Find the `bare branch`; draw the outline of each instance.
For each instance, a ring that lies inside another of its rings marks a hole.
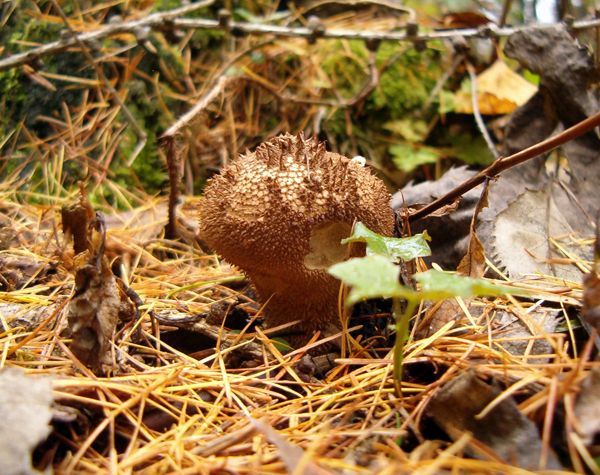
[[[75,35],[37,47],[23,53],[13,55],[0,60],[0,71],[19,66],[30,62],[40,57],[64,51],[69,48],[82,43],[92,42],[123,33],[131,33],[140,28],[146,27],[153,28],[157,28],[165,25],[176,18],[205,7],[209,6],[214,3],[214,0],[206,0],[201,2],[195,3],[176,9],[168,11],[155,13],[143,18],[125,22],[111,24],[96,30]]]
[[[500,158],[484,169],[446,194],[429,204],[419,209],[408,216],[409,221],[415,221],[427,216],[447,204],[451,203],[489,178],[492,178],[506,170],[554,149],[574,139],[579,137],[592,130],[596,127],[600,126],[600,111],[594,115],[584,120],[556,135],[525,149],[507,157]]]
[[[325,29],[321,23],[321,28],[280,26],[260,23],[237,22],[232,20],[224,21],[209,19],[198,19],[178,18],[192,11],[211,5],[215,0],[207,0],[169,11],[156,13],[145,18],[109,25],[94,31],[79,34],[74,37],[65,38],[0,60],[0,71],[26,64],[40,57],[63,51],[81,42],[85,43],[124,33],[133,33],[140,28],[145,27],[154,29],[169,26],[185,29],[227,30],[239,35],[272,35],[276,37],[285,37],[304,38],[312,42],[318,38],[339,39],[357,39],[365,41],[405,41],[417,44],[425,41],[438,40],[460,37],[506,37],[516,32],[536,28],[554,28],[558,24],[549,24],[514,27],[499,27],[491,23],[478,28],[440,30],[427,33],[415,33],[411,31],[378,31],[338,29]],[[600,19],[590,19],[571,23],[568,27],[573,30],[591,29],[600,26]]]
[[[510,27],[498,28],[493,22],[478,28],[471,28],[440,30],[427,33],[421,33],[413,34],[409,32],[379,31],[336,29],[318,31],[318,38],[339,39],[355,39],[367,41],[406,41],[416,43],[426,41],[447,39],[461,37],[507,37],[519,31],[523,31],[534,28],[554,28],[561,23],[551,24],[539,24],[516,27]],[[292,27],[231,21],[226,27],[238,34],[258,35],[271,34],[275,36],[304,38],[308,40],[315,38],[315,30],[308,27]],[[174,26],[184,29],[223,29],[218,21],[205,19],[173,19]],[[600,19],[593,19],[574,22],[570,28],[576,30],[591,29],[600,25]]]

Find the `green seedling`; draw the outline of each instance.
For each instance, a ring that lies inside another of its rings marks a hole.
[[[358,242],[365,242],[367,246],[367,256],[360,258],[353,258],[330,267],[328,272],[351,288],[346,300],[346,305],[351,306],[364,299],[381,298],[391,298],[396,328],[396,342],[394,348],[394,376],[399,383],[402,378],[402,369],[404,348],[409,338],[409,322],[420,302],[424,300],[437,301],[455,297],[494,296],[519,293],[524,294],[523,290],[491,282],[485,279],[477,279],[435,270],[417,273],[414,278],[418,284],[417,291],[400,283],[400,268],[395,263],[401,260],[409,260],[430,255],[431,251],[427,243],[430,239],[426,232],[407,238],[393,238],[382,236],[370,230],[361,223],[357,223],[351,236],[341,243]]]

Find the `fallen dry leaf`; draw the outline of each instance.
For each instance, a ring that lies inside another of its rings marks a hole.
[[[31,465],[31,453],[36,446],[47,438],[51,431],[50,422],[52,418],[52,412],[50,406],[53,400],[52,386],[49,377],[37,377],[27,376],[24,371],[16,368],[4,368],[0,373],[0,474],[5,475],[32,475],[38,473]]]
[[[541,337],[555,332],[560,319],[558,310],[544,307],[539,307],[520,318],[511,313],[502,311],[495,315],[492,325],[495,336],[495,342],[514,355],[537,355],[548,355],[554,353],[550,341],[544,338],[538,338],[532,341],[532,337]],[[529,358],[527,363],[536,364],[543,364],[549,361],[547,356],[538,358]]]
[[[575,406],[575,416],[578,422],[577,426],[577,430],[583,441],[586,446],[591,445],[594,441],[595,437],[600,433],[600,398],[598,397],[600,393],[600,370],[594,369],[581,384],[581,391],[577,399]]]
[[[594,270],[583,277],[583,307],[581,312],[584,320],[593,330],[594,328],[599,335],[600,333],[600,279]]]
[[[454,270],[467,252],[469,243],[469,231],[473,213],[480,196],[481,186],[467,192],[462,196],[457,207],[453,204],[451,208],[447,208],[448,213],[440,215],[430,215],[411,224],[411,231],[416,234],[426,230],[432,238],[432,256],[423,259],[428,263],[434,262],[449,270]],[[473,176],[474,172],[464,166],[449,169],[440,179],[433,181],[427,181],[417,184],[409,183],[404,188],[393,195],[391,203],[393,208],[398,211],[405,207],[412,207],[420,203],[429,203],[442,196],[461,183]]]
[[[489,385],[478,378],[473,371],[468,371],[442,387],[434,396],[428,406],[428,413],[434,420],[453,440],[457,440],[466,432],[471,432],[476,440],[492,451],[493,457],[497,457],[506,462],[530,470],[538,470],[541,452],[541,440],[535,424],[521,413],[512,398],[506,398],[481,418],[478,414],[491,402],[501,394],[500,389],[493,385]],[[551,453],[546,468],[551,469],[560,469],[561,467],[555,455]],[[466,451],[474,456],[481,457],[482,453],[473,445]]]
[[[467,252],[457,267],[457,273],[474,278],[480,278],[484,276],[485,270],[485,254],[483,246],[477,234],[476,223],[481,210],[488,206],[489,181],[483,184],[481,195],[474,211],[469,230],[469,242]]]
[[[427,310],[422,323],[419,327],[416,333],[417,338],[426,338],[436,333],[449,322],[458,320],[465,314],[456,299],[447,299],[435,304],[434,304]]]
[[[113,360],[110,346],[121,310],[121,298],[115,277],[103,258],[99,266],[95,266],[95,257],[85,253],[76,258],[75,292],[68,306],[68,327],[71,340],[69,347],[78,359],[87,366],[97,371],[101,369],[102,365],[110,365]]]
[[[581,270],[563,260],[566,256],[552,246],[551,238],[571,234],[585,237],[592,233],[593,225],[591,217],[597,212],[597,189],[600,184],[600,161],[598,157],[600,142],[594,134],[590,133],[561,147],[561,153],[554,153],[549,160],[543,155],[505,172],[491,185],[488,208],[482,212],[478,232],[487,254],[512,278],[538,272],[576,281],[581,280]],[[505,151],[510,154],[546,138],[560,122],[567,128],[599,110],[591,85],[598,78],[593,56],[576,42],[563,27],[537,28],[511,35],[505,49],[506,54],[518,60],[522,66],[540,74],[540,91],[514,113],[506,128]],[[581,259],[589,259],[589,249],[568,249],[569,253]]]
[[[20,289],[24,287],[38,284],[46,280],[49,274],[55,271],[55,265],[44,260],[31,256],[23,255],[16,253],[12,254],[6,252],[0,255],[0,290],[5,291],[12,291]]]
[[[62,210],[63,228],[66,235],[72,235],[76,254],[73,261],[75,272],[75,289],[68,306],[68,327],[65,333],[72,339],[68,347],[80,361],[97,373],[103,373],[106,367],[114,366],[115,359],[110,348],[118,321],[131,319],[135,312],[134,305],[127,296],[122,282],[115,277],[105,255],[105,227],[103,219],[100,215],[96,215],[81,190],[80,202],[76,205]]]
[[[550,184],[548,189],[538,191],[526,190],[494,217],[494,235],[490,254],[508,273],[513,278],[527,274],[534,274],[538,272],[549,275],[556,275],[574,281],[579,281],[582,273],[574,266],[562,263],[554,258],[560,257],[553,248],[549,241],[550,237],[565,235],[573,232],[563,211],[558,205],[551,191],[562,192]]]

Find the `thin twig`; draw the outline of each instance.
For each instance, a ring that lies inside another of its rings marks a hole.
[[[168,222],[165,228],[165,238],[169,239],[173,239],[177,238],[176,212],[176,207],[178,203],[180,194],[179,189],[179,183],[181,179],[181,164],[177,152],[176,143],[176,139],[182,129],[186,126],[217,97],[222,93],[228,81],[232,79],[224,76],[221,76],[213,88],[203,95],[193,108],[181,117],[160,137],[159,142],[165,153],[169,178]]]
[[[485,141],[488,148],[495,159],[499,158],[499,154],[492,139],[491,138],[481,115],[479,105],[477,85],[477,79],[474,67],[472,65],[469,61],[465,61],[471,84],[471,95],[473,112],[476,124]]]
[[[194,118],[219,96],[223,93],[228,82],[234,78],[225,76],[225,72],[239,60],[251,52],[269,44],[273,41],[269,39],[253,45],[234,55],[220,66],[208,82],[207,92],[202,95],[192,109],[179,118],[159,139],[159,143],[165,152],[169,178],[168,220],[165,230],[165,238],[174,239],[178,237],[176,218],[176,207],[180,197],[179,184],[181,177],[181,165],[177,151],[176,141],[181,131],[191,123]]]
[[[413,222],[419,220],[455,200],[480,184],[487,178],[492,178],[506,170],[554,149],[592,130],[596,127],[600,125],[600,111],[594,115],[584,120],[556,135],[512,155],[497,160],[487,167],[443,196],[434,201],[428,205],[416,211],[408,216],[409,221]]]
[[[125,33],[134,33],[142,28],[151,28],[172,27],[186,29],[224,30],[243,35],[272,35],[279,37],[305,38],[310,41],[320,38],[335,39],[356,39],[366,41],[403,41],[415,43],[461,37],[507,37],[517,32],[538,28],[554,28],[562,23],[500,28],[491,23],[478,28],[469,28],[433,31],[429,33],[420,33],[388,31],[363,31],[343,29],[316,29],[308,27],[293,27],[256,23],[229,21],[225,23],[218,20],[197,18],[191,19],[179,17],[197,9],[211,5],[215,0],[207,0],[181,8],[153,14],[145,18],[108,25],[97,30],[58,40],[0,60],[0,71],[16,67],[31,62],[37,58],[64,51],[80,42],[86,43]],[[568,27],[576,31],[600,27],[600,19],[589,19],[575,22]]]
[[[504,27],[505,24],[512,5],[512,0],[504,0],[502,11],[500,18],[498,23],[499,27]]]
[[[250,46],[235,54],[221,65],[207,82],[206,91],[197,101],[193,108],[182,116],[161,135],[160,140],[165,140],[169,138],[174,138],[179,134],[181,130],[191,122],[195,116],[203,110],[224,91],[227,83],[236,78],[232,77],[226,77],[225,72],[232,67],[235,63],[248,54],[270,44],[273,40],[269,39]]]
[[[493,22],[478,28],[464,28],[434,31],[429,33],[422,33],[412,34],[405,32],[335,29],[325,30],[318,33],[317,38],[336,39],[354,39],[366,41],[378,40],[383,41],[399,41],[418,42],[447,39],[461,37],[507,37],[517,32],[529,30],[535,28],[554,28],[563,23],[529,25],[517,27],[510,27],[498,28]],[[265,34],[271,34],[281,37],[287,37],[304,38],[309,40],[315,38],[315,33],[313,29],[306,27],[290,27],[275,25],[232,21],[228,27],[238,34],[258,35]],[[206,19],[174,19],[172,25],[184,29],[223,29],[217,20]],[[572,28],[576,30],[589,29],[600,25],[600,19],[591,19],[574,22]]]
[[[140,29],[147,28],[159,28],[166,25],[176,18],[213,4],[215,0],[206,0],[201,2],[195,3],[179,8],[163,12],[154,13],[144,18],[118,23],[111,24],[90,32],[81,33],[64,38],[54,42],[48,43],[25,52],[6,57],[0,61],[0,71],[16,67],[30,62],[40,57],[64,51],[73,46],[83,43],[94,42],[112,36],[118,35],[124,33],[134,33]]]
[[[173,138],[179,134],[181,130],[185,127],[202,111],[217,97],[223,92],[227,83],[236,78],[223,76],[218,79],[216,84],[200,98],[194,106],[165,131],[161,138],[161,140],[169,138]]]

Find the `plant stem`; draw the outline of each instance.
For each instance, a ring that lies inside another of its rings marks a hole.
[[[402,311],[401,299],[395,297],[392,303],[396,329],[396,339],[394,349],[394,354],[393,361],[394,367],[393,371],[396,388],[400,397],[402,396],[401,391],[401,385],[403,373],[403,364],[404,348],[409,336],[409,324],[412,316],[418,303],[418,300],[408,299],[406,302],[406,308]]]

